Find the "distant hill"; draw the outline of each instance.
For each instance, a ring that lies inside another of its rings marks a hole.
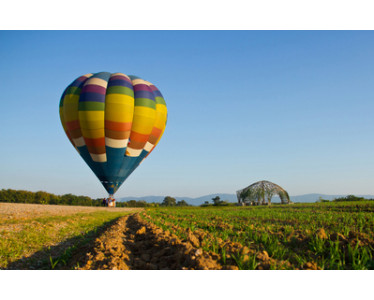
[[[223,200],[230,202],[237,202],[237,198],[236,195],[232,194],[210,194],[212,195],[207,195],[196,198],[186,197],[178,197],[170,196],[176,199],[176,201],[185,200],[188,204],[197,206],[202,204],[206,201],[212,203],[211,199],[217,196],[218,196]],[[135,200],[140,201],[138,200],[143,200],[149,203],[155,202],[156,203],[160,203],[164,200],[165,196],[145,196],[143,197],[126,197],[118,199],[117,201],[124,201]]]
[[[176,197],[169,195],[174,198],[178,201],[185,200],[188,204],[197,206],[202,204],[206,201],[212,204],[212,197],[219,196],[222,200],[230,202],[237,202],[237,198],[235,194],[211,194],[195,198],[187,197]],[[344,197],[348,194],[340,195],[329,195],[323,194],[313,193],[311,194],[300,195],[294,196],[290,196],[292,202],[299,202],[310,203],[315,202],[321,197],[328,200],[332,200],[339,197]],[[153,202],[160,203],[164,200],[165,196],[146,196],[142,197],[126,197],[117,199],[116,201],[143,200],[149,203]],[[374,198],[374,195],[354,195],[357,196],[367,198]],[[280,202],[279,197],[273,197],[271,202]]]

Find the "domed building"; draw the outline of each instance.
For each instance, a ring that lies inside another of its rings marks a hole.
[[[278,195],[281,200],[281,204],[288,204],[292,203],[288,194],[288,192],[278,185],[274,183],[267,181],[261,181],[254,183],[247,187],[236,192],[238,200],[239,205],[271,205],[271,200],[274,195]]]

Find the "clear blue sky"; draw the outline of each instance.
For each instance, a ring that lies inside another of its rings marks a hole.
[[[0,31],[0,75],[2,108],[0,122],[0,188],[24,189],[34,191],[42,190],[58,194],[71,193],[102,198],[107,193],[98,180],[70,144],[60,124],[58,109],[60,96],[67,85],[80,75],[103,71],[137,75],[155,84],[163,94],[169,110],[167,126],[164,135],[155,150],[124,183],[117,193],[116,197],[155,195],[186,196],[193,197],[215,193],[232,193],[258,180],[270,180],[284,187],[292,195],[311,193],[342,194],[374,194],[374,31]]]

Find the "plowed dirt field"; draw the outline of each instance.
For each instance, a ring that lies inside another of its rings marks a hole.
[[[178,237],[163,230],[149,222],[144,221],[138,214],[133,214],[121,218],[112,226],[96,239],[91,247],[86,249],[86,255],[82,257],[82,252],[72,259],[70,267],[75,267],[79,261],[80,269],[101,269],[126,270],[130,269],[137,270],[163,270],[196,269],[204,270],[213,269],[220,269],[223,267],[209,254],[203,252],[201,248],[194,247],[189,241],[181,241]]]
[[[11,204],[0,204],[0,269],[54,269],[99,270],[231,270],[302,269],[306,270],[329,269],[374,269],[373,249],[373,213],[374,206],[370,201],[357,204],[318,204],[248,208],[233,207],[204,209],[199,207],[143,209]]]

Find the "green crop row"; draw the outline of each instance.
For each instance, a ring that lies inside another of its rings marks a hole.
[[[279,268],[302,269],[314,266],[320,269],[374,269],[374,248],[373,234],[374,228],[373,203],[363,201],[352,203],[326,203],[263,207],[215,207],[197,208],[193,207],[168,209],[168,208],[149,209],[147,212],[153,222],[165,229],[173,231],[182,238],[186,240],[186,230],[196,231],[198,229],[207,232],[210,237],[203,246],[204,250],[213,252],[221,255],[221,263],[225,264],[225,250],[218,241],[237,243],[255,250],[257,254],[265,250],[272,259],[269,268]],[[234,253],[235,259],[239,268],[252,268],[257,265],[254,257],[250,265],[242,264],[239,253]]]

